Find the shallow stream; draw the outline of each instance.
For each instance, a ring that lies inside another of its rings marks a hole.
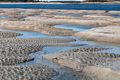
[[[80,80],[80,76],[78,77],[79,76],[74,76],[75,73],[69,69],[67,69],[61,66],[56,64],[44,59],[42,56],[46,54],[52,54],[56,53],[60,51],[68,50],[76,47],[52,47],[54,46],[50,47],[50,46],[48,47],[44,47],[43,50],[29,55],[31,56],[35,59],[32,61],[20,64],[21,65],[26,65],[41,64],[47,65],[52,68],[53,68],[60,73],[59,74],[59,75],[55,77],[54,76],[54,80],[61,80],[59,79],[64,80]],[[23,34],[22,36],[18,36],[17,38],[73,38],[77,40],[75,42],[71,42],[71,43],[82,44],[88,44],[84,46],[91,47],[105,47],[109,48],[107,47],[111,48],[111,50],[107,50],[106,52],[115,53],[119,53],[120,51],[120,47],[119,45],[109,44],[99,43],[91,41],[83,40],[84,39],[79,39],[75,37],[71,36],[51,36],[43,34],[37,32],[25,31],[18,31],[12,30],[0,29],[0,31],[4,31],[15,32]],[[93,28],[91,27],[80,26],[66,25],[55,25],[57,26],[53,26],[57,28],[70,29],[74,31],[83,31]],[[80,47],[82,46],[77,46]],[[64,75],[66,76],[63,76]]]

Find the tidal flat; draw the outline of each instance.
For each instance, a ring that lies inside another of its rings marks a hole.
[[[120,80],[120,34],[120,11],[116,11],[94,10],[62,10],[40,9],[34,9],[12,8],[0,8],[0,68],[1,72],[0,77],[1,80]]]

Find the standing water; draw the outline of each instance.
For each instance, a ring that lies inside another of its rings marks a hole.
[[[29,55],[31,56],[35,59],[34,60],[29,62],[23,63],[17,66],[24,65],[42,64],[47,65],[52,68],[53,68],[60,73],[58,76],[54,77],[54,80],[79,80],[81,79],[77,76],[74,76],[74,72],[71,70],[64,68],[61,66],[51,62],[52,61],[49,61],[43,58],[43,55],[48,54],[53,54],[57,53],[61,51],[68,50],[76,47],[54,47],[48,46],[50,47],[44,47],[43,50]],[[71,42],[71,43],[84,44],[88,44],[84,46],[91,47],[101,47],[114,48],[110,50],[110,54],[113,50],[113,53],[119,53],[120,51],[120,46],[113,45],[107,44],[109,45],[104,44],[96,43],[98,42],[89,41],[81,39],[75,38],[77,37],[69,36],[51,36],[35,32],[27,31],[20,31],[10,30],[0,29],[0,31],[8,31],[15,32],[23,34],[22,36],[18,36],[17,38],[73,38],[77,40],[75,42]],[[93,27],[84,26],[68,25],[63,24],[59,25],[56,25],[53,27],[58,28],[69,29],[77,32],[79,31],[83,31],[91,29]],[[35,7],[40,5],[34,5],[28,4],[28,5],[24,4],[20,5],[22,4],[18,4],[18,7],[14,7],[16,6],[14,5],[5,6],[8,4],[2,4],[4,5],[0,5],[1,8],[1,6],[4,7],[9,7],[9,6],[17,8],[19,7],[23,8],[23,7],[24,6],[24,8],[29,8],[32,7],[37,8]],[[105,7],[104,9],[111,9],[111,7],[112,5],[109,6],[109,8],[105,8],[107,7],[105,5],[101,7],[100,8],[100,4],[99,7],[98,5],[99,9],[103,9],[103,7]],[[77,10],[78,8],[79,4],[78,6],[77,4],[77,7],[74,6],[74,5],[70,5],[70,4],[68,5],[72,6],[73,9],[75,7]],[[65,6],[68,6],[66,8],[70,9],[69,8],[67,3],[66,5],[65,4],[62,8]],[[0,16],[0,18],[7,18],[4,16]],[[91,8],[95,9],[95,6],[94,8],[92,7],[87,7],[88,8],[87,9]],[[87,6],[83,4],[84,5],[80,5],[82,6]],[[48,5],[46,6],[50,6],[52,5]],[[81,7],[79,7],[79,8],[83,8]],[[106,51],[109,52],[109,50]],[[117,6],[119,5],[114,5]],[[54,7],[57,8],[59,7]],[[93,3],[92,5],[94,5]],[[25,7],[24,5],[26,5]],[[59,6],[61,6],[60,4]],[[85,7],[83,7],[85,8],[87,8]],[[97,7],[96,9],[98,9]],[[80,47],[79,45],[78,47]]]
[[[80,79],[77,77],[73,75],[76,74],[72,71],[61,66],[54,63],[43,58],[44,55],[47,54],[53,54],[57,53],[61,51],[68,50],[76,47],[60,47],[56,46],[58,47],[48,46],[50,47],[44,47],[43,50],[29,55],[35,59],[32,61],[26,62],[18,65],[18,66],[25,65],[30,66],[28,65],[39,64],[47,65],[52,68],[53,68],[60,73],[59,74],[59,75],[55,77],[54,76],[54,80],[62,80],[60,79],[64,80],[68,80],[66,79],[72,80],[76,80],[77,78]],[[67,36],[61,36],[63,37],[59,36],[51,36],[35,32],[29,31],[22,31],[16,30],[18,31],[12,30],[0,29],[0,31],[4,31],[15,32],[23,34],[22,36],[18,36],[17,38],[72,38],[76,39],[75,37]],[[74,42],[70,42],[72,43],[83,44],[83,41],[78,40]],[[91,42],[87,41],[86,40],[85,44],[88,42],[92,44]],[[74,25],[73,28],[74,30]],[[88,29],[87,27],[86,29]]]
[[[32,61],[20,64],[19,63],[19,67],[21,65],[26,65],[41,64],[47,65],[52,68],[53,68],[60,73],[59,74],[59,75],[55,77],[54,76],[54,80],[78,80],[78,79],[80,80],[80,76],[74,76],[75,72],[74,72],[69,69],[64,68],[61,66],[54,63],[43,58],[44,55],[47,54],[53,54],[57,53],[61,51],[68,50],[76,47],[52,47],[48,46],[50,47],[44,47],[43,50],[29,55],[31,56],[35,59]],[[75,37],[68,36],[66,37],[67,36],[60,37],[62,36],[51,36],[35,32],[27,31],[20,31],[10,30],[0,29],[0,31],[4,31],[15,32],[23,34],[22,36],[18,36],[18,38],[69,38],[67,37],[73,38],[77,40],[78,41],[72,42],[70,43],[84,44],[88,44],[85,46],[90,47],[106,47],[113,48],[113,51],[111,48],[110,52],[112,51],[114,52],[118,52],[116,53],[120,52],[120,46],[114,46],[114,45],[112,46],[103,44],[95,43],[97,42],[88,41],[80,39],[78,39]],[[57,26],[53,26],[57,28],[70,29],[74,31],[82,31],[86,30],[91,29],[91,27],[77,26],[73,25],[75,26],[71,25],[55,25]],[[109,50],[108,51],[109,53]]]

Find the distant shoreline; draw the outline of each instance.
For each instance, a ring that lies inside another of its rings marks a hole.
[[[69,10],[104,10],[109,11],[107,10],[112,11],[110,10],[114,11],[112,10],[116,11],[120,11],[120,3],[109,3],[111,2],[107,3],[102,3],[94,2],[96,3],[90,2],[92,3],[88,2],[90,3],[86,2],[76,3],[65,3],[51,2],[46,3],[48,2],[37,2],[39,3],[35,2],[28,2],[24,3],[20,2],[15,3],[15,2],[10,3],[6,2],[8,3],[1,2],[3,3],[0,3],[0,8],[23,8],[27,9],[25,8],[29,9],[27,8],[38,9],[54,9]]]
[[[62,2],[0,2],[0,4],[73,4],[71,2],[67,2],[69,3],[65,2],[66,3]],[[94,4],[92,3],[99,4],[120,4],[120,0],[119,2],[114,1],[116,2],[79,2],[78,0],[79,3],[76,3],[78,1],[75,2],[73,2],[74,3],[79,4]]]

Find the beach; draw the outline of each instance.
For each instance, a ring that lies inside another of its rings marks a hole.
[[[120,11],[93,10],[62,10],[56,9],[58,10],[46,9],[34,9],[14,8],[0,8],[0,62],[0,66],[1,72],[0,79],[3,80],[9,79],[12,80],[69,80],[107,80],[120,80],[120,53],[119,55],[120,49],[120,45],[119,47],[120,41]]]

